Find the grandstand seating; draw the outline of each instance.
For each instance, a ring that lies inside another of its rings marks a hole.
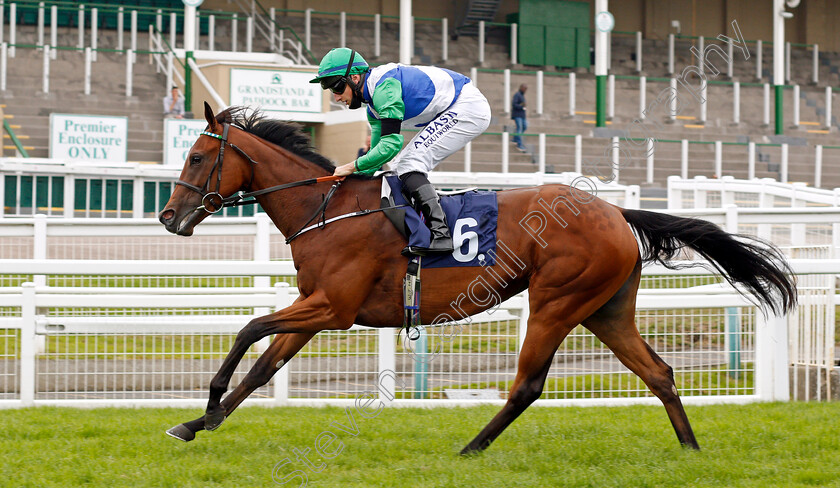
[[[105,114],[130,114],[128,159],[134,161],[160,161],[162,138],[160,99],[166,91],[164,78],[140,57],[134,67],[134,97],[124,97],[125,65],[123,54],[102,52],[93,67],[93,95],[82,96],[82,53],[62,50],[50,68],[53,75],[50,95],[40,94],[41,52],[30,49],[17,49],[17,58],[9,59],[7,92],[1,95],[8,114],[12,114],[19,133],[30,137],[24,143],[32,147],[31,156],[48,156],[48,113],[56,111]],[[529,134],[547,133],[546,169],[557,172],[574,170],[574,138],[556,136],[582,134],[584,160],[600,159],[610,139],[592,137],[594,115],[580,113],[594,110],[594,81],[587,71],[577,70],[577,115],[568,116],[568,77],[551,69],[545,72],[545,113],[536,116],[535,67],[514,66],[510,86],[511,92],[521,83],[529,83]],[[658,140],[724,141],[723,160],[724,174],[746,178],[746,142],[772,143],[772,128],[762,127],[763,95],[762,86],[741,86],[741,125],[732,127],[732,85],[714,84],[709,87],[706,124],[683,120],[663,124],[655,135]],[[488,31],[484,62],[476,81],[490,101],[494,115],[488,133],[473,143],[471,171],[500,171],[499,156],[502,150],[501,132],[513,126],[503,105],[505,97],[501,69],[510,67],[506,28],[496,27]],[[634,38],[613,35],[612,72],[625,78],[616,79],[615,114],[610,129],[626,130],[638,115],[639,107]],[[824,85],[839,83],[840,54],[820,52],[820,87],[809,86],[811,61],[810,54],[798,50],[791,71],[795,81],[801,84],[801,121],[824,124]],[[414,63],[440,64],[465,73],[476,64],[477,38],[462,36],[448,44],[449,60],[442,64],[440,23],[417,22]],[[814,145],[840,146],[840,135],[836,130],[826,134],[809,133],[810,124],[792,130],[791,90],[786,90],[786,135],[790,137],[789,180],[812,182]],[[398,59],[398,23],[383,22],[381,57],[373,57],[371,21],[348,19],[347,44],[362,51],[373,65]],[[654,179],[657,185],[664,186],[666,176],[679,173],[681,152],[678,143],[662,142],[656,146]],[[313,38],[312,52],[316,57],[339,43],[336,17],[314,15],[312,20]],[[645,40],[643,74],[652,77],[667,77],[667,41]],[[690,175],[714,175],[713,144],[692,144],[689,151]],[[756,177],[779,177],[779,147],[758,146]],[[528,172],[537,170],[536,136],[525,137],[531,151],[530,155],[510,150],[510,171]],[[621,183],[636,184],[646,181],[644,160],[621,167]],[[744,83],[755,82],[755,61],[739,58],[734,65],[734,78]],[[689,51],[689,39],[677,40],[675,65],[678,71],[695,61]],[[109,23],[114,16],[100,15],[100,47],[115,47],[116,41]],[[75,46],[77,35],[70,18],[66,27],[60,28],[59,45]],[[840,169],[824,163],[823,186],[840,186]],[[216,22],[216,46],[230,46],[229,24]],[[18,44],[34,44],[35,34],[33,25],[18,27]],[[441,164],[442,171],[464,170],[463,151]],[[279,17],[278,24],[289,26],[302,35],[304,18],[300,16]],[[646,98],[650,104],[666,84],[649,78]],[[772,50],[766,45],[763,52],[765,77],[772,64]],[[140,25],[138,45],[148,46],[147,33]],[[267,50],[266,40],[255,37],[254,50]],[[688,117],[698,117],[696,104],[682,114]],[[240,26],[240,43],[245,35]],[[31,10],[19,9],[19,16]]]

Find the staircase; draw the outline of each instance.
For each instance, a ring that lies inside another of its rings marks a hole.
[[[478,34],[478,24],[480,21],[491,22],[495,19],[501,0],[469,0],[465,15],[459,26],[455,29],[458,35],[475,36]]]

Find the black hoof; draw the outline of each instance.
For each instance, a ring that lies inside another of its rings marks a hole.
[[[209,411],[205,413],[204,420],[204,426],[205,430],[210,431],[216,430],[223,422],[226,418],[222,409],[219,409],[212,412]]]
[[[166,434],[172,437],[182,441],[187,442],[194,440],[196,434],[193,432],[183,424],[180,424],[174,427],[173,427],[166,431]]]

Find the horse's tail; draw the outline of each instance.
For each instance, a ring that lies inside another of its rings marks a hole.
[[[716,271],[723,275],[731,285],[741,284],[760,302],[775,312],[788,312],[796,305],[797,297],[792,271],[780,250],[770,243],[753,237],[729,234],[712,223],[698,219],[677,217],[662,213],[637,210],[621,209],[623,216],[637,234],[641,244],[642,260],[646,262],[658,262],[671,269],[683,268],[687,266],[667,262],[676,256],[682,248],[688,247],[707,260]]]

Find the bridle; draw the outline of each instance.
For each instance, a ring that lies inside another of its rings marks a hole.
[[[200,135],[205,135],[220,140],[221,145],[215,161],[203,186],[199,187],[179,179],[175,183],[202,195],[201,205],[194,210],[202,210],[211,214],[217,213],[226,207],[234,207],[258,203],[254,197],[281,190],[324,182],[335,181],[333,185],[316,212],[304,225],[302,229],[295,233],[286,240],[287,243],[307,230],[306,226],[314,220],[320,213],[322,223],[325,219],[326,206],[345,177],[333,175],[308,179],[274,186],[255,191],[239,191],[226,198],[221,196],[220,192],[222,168],[224,157],[225,146],[229,146],[236,151],[251,163],[251,177],[245,190],[249,190],[253,182],[255,169],[258,162],[254,160],[243,150],[227,140],[231,123],[224,123],[222,135],[207,131],[202,131]],[[217,172],[215,191],[210,191],[214,171]]]
[[[221,146],[207,179],[202,188],[180,179],[175,183],[202,195],[202,205],[195,210],[203,210],[211,214],[217,213],[226,207],[232,207],[255,204],[257,200],[245,200],[258,196],[280,190],[323,182],[343,180],[345,178],[334,175],[309,179],[275,186],[255,191],[239,191],[226,198],[221,196],[220,192],[222,168],[224,157],[225,145],[229,146],[236,151],[251,163],[251,176],[246,189],[250,189],[253,182],[255,167],[258,163],[254,160],[243,150],[234,144],[228,141],[228,134],[231,123],[224,123],[222,135],[207,131],[202,131],[201,135],[209,136],[221,141]],[[210,190],[214,171],[217,172],[215,192]]]

